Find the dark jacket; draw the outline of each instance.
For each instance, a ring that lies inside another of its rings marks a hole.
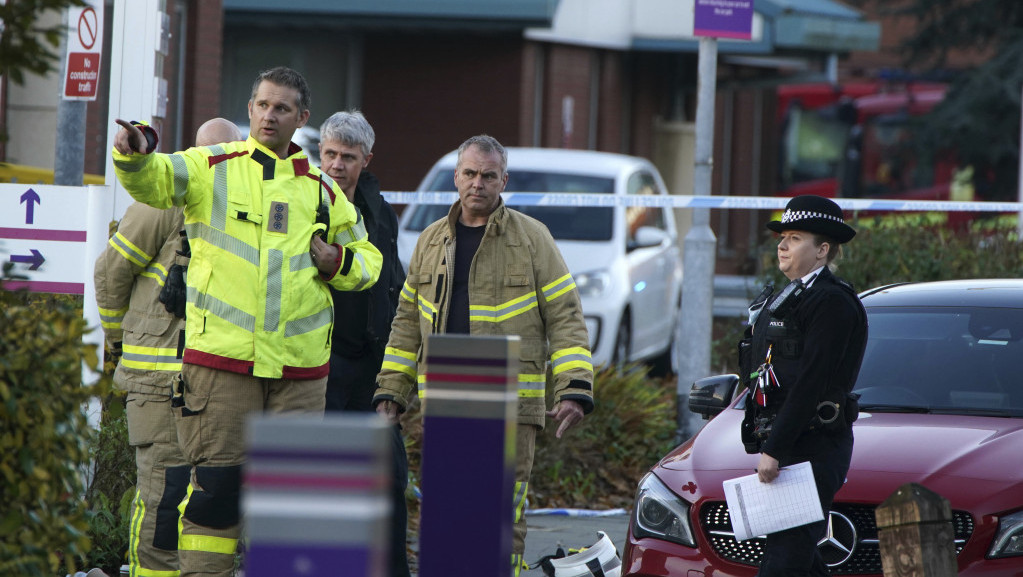
[[[398,225],[396,212],[381,195],[379,182],[373,174],[362,171],[354,195],[354,204],[362,213],[370,241],[379,251],[383,258],[379,280],[370,289],[360,292],[332,291],[335,313],[332,352],[343,357],[353,358],[360,357],[372,350],[380,357],[388,339],[393,318],[401,288],[405,281],[405,275],[397,255],[397,241]]]
[[[825,266],[795,308],[783,322],[787,325],[792,324],[801,337],[802,344],[797,351],[774,342],[772,362],[781,387],[781,397],[776,396],[777,412],[772,431],[761,450],[784,463],[797,446],[805,443],[803,436],[818,434],[808,429],[822,400],[841,402],[854,385],[866,346],[867,332],[866,313],[851,286],[834,276]],[[842,432],[847,433],[851,423],[846,423]]]

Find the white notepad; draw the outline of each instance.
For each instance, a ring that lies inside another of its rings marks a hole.
[[[819,521],[824,519],[811,466],[808,461],[779,469],[779,477],[770,483],[762,483],[755,474],[724,481],[723,485],[735,538],[740,541]]]

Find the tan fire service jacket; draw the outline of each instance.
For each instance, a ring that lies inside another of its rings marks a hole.
[[[114,376],[115,384],[124,391],[170,396],[172,378],[181,371],[184,321],[166,310],[158,298],[170,268],[174,263],[187,264],[187,259],[176,254],[182,248],[180,232],[184,225],[182,208],[158,209],[136,202],[128,207],[115,233],[95,264],[94,277],[97,303],[106,340],[113,347],[122,342],[123,354]]]
[[[548,366],[553,377],[552,390],[554,404],[565,398],[579,402],[587,413],[593,409],[593,372],[587,334],[577,288],[549,230],[540,222],[502,204],[491,216],[469,272],[470,330],[472,335],[518,335],[520,340],[518,423],[543,427]],[[420,398],[430,398],[419,370],[426,336],[432,333],[445,333],[452,288],[455,250],[455,224],[462,208],[456,201],[446,218],[431,224],[421,235],[412,256],[378,381],[374,401],[395,400],[404,410],[413,385],[418,383]]]

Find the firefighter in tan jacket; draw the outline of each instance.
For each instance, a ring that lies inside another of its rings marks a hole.
[[[96,262],[94,274],[96,297],[109,351],[122,353],[113,378],[117,387],[127,393],[126,406],[129,442],[136,450],[137,481],[131,514],[128,560],[132,575],[176,575],[178,570],[178,504],[185,495],[191,467],[184,457],[178,443],[170,399],[172,378],[181,372],[184,343],[184,319],[171,312],[177,305],[183,314],[184,301],[166,304],[159,299],[169,281],[174,265],[187,266],[182,208],[158,209],[137,202],[128,207],[107,247]],[[196,134],[196,146],[205,146],[242,139],[241,132],[232,122],[217,118],[202,125]]]
[[[407,406],[407,397],[418,380],[420,398],[430,396],[418,374],[426,335],[433,333],[463,333],[475,335],[517,335],[520,339],[519,407],[516,446],[515,522],[512,564],[517,575],[522,564],[526,527],[523,511],[533,459],[535,436],[548,415],[561,423],[555,435],[559,437],[593,409],[593,371],[586,330],[577,288],[550,233],[542,223],[505,206],[499,196],[507,182],[507,154],[501,143],[486,135],[472,137],[460,146],[454,179],[461,198],[451,208],[447,217],[429,226],[420,236],[411,260],[373,399],[378,412],[394,421]],[[545,395],[548,367],[553,378],[553,409],[545,413]]]

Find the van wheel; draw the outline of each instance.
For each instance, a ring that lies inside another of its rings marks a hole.
[[[612,353],[612,364],[616,366],[616,370],[620,372],[619,365],[624,366],[628,361],[631,347],[630,317],[627,311],[623,316],[619,324],[615,337],[615,344]]]

